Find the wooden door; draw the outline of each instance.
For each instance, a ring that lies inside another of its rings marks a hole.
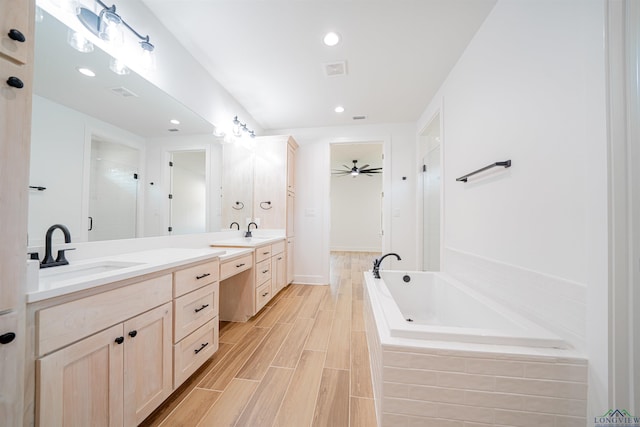
[[[122,324],[118,324],[104,331],[100,332],[42,358],[37,361],[37,382],[36,401],[38,425],[42,427],[75,426],[109,427],[122,426],[123,420],[123,361],[124,345]]]
[[[0,418],[2,425],[11,426],[18,426],[22,425],[22,405],[17,404],[22,396],[24,379],[21,374],[23,366],[24,356],[24,329],[19,327],[19,321],[23,316],[16,311],[0,315],[0,335],[2,338],[0,346]]]
[[[283,252],[272,257],[272,277],[273,295],[277,294],[280,290],[286,286],[287,275],[285,257],[285,253]]]
[[[295,194],[295,147],[288,143],[287,152],[287,191]]]
[[[295,238],[291,237],[287,239],[287,247],[286,251],[287,259],[286,266],[287,270],[286,277],[287,284],[292,283],[294,278],[294,258]]]
[[[26,63],[29,55],[29,51],[33,45],[31,38],[33,33],[29,10],[29,2],[25,0],[4,0],[0,2],[0,54],[4,55],[21,64]],[[19,33],[24,37],[24,41],[19,37]]]
[[[124,354],[124,426],[136,426],[141,422],[158,406],[169,396],[172,390],[172,306],[170,302],[158,307],[129,320],[124,323],[124,333],[125,339]]]

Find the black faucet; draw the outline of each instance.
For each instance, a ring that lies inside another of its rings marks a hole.
[[[233,226],[234,224],[237,225],[238,229],[237,227],[238,232],[240,230],[240,226],[238,222],[232,222],[230,225],[230,229],[233,229]]]
[[[258,227],[258,225],[254,222],[250,222],[248,225],[248,229],[244,237],[248,238],[252,237],[252,235],[250,227],[252,224],[255,225],[255,229],[259,228]]]
[[[394,256],[398,259],[396,260],[401,260],[401,258],[398,254],[394,253],[388,253],[377,259],[374,260],[373,269],[373,274],[374,278],[379,279],[380,277],[379,271],[381,262],[388,256]]]
[[[62,249],[58,250],[57,256],[54,262],[52,255],[52,234],[56,229],[60,229],[64,233],[65,243],[71,243],[71,236],[67,227],[61,224],[57,224],[50,226],[46,233],[45,254],[44,258],[40,265],[40,268],[44,268],[56,266],[67,265],[69,264],[65,257],[65,250],[72,250],[75,248]]]

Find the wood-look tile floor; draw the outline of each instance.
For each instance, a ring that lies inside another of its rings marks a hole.
[[[142,426],[190,426],[214,427],[235,426],[250,427],[291,426],[371,427],[376,425],[369,359],[363,316],[363,271],[370,269],[372,260],[380,254],[360,252],[336,252],[331,254],[331,277],[329,286],[290,285],[273,298],[264,309],[246,323],[221,322],[219,351],[160,407],[143,422]]]

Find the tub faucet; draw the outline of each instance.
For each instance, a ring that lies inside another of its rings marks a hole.
[[[230,225],[230,229],[233,229],[233,226],[234,224],[237,225],[237,229],[238,231],[240,230],[240,226],[238,222],[232,222]]]
[[[381,263],[385,257],[390,256],[394,256],[398,259],[396,260],[401,260],[401,258],[398,254],[394,253],[388,253],[375,260],[374,259],[373,270],[372,270],[374,278],[379,279],[380,277],[379,271]]]
[[[250,227],[253,224],[257,230],[258,226],[255,222],[250,222],[248,225],[248,227],[247,232],[246,232],[244,237],[248,238],[252,237],[252,235]]]
[[[40,268],[44,268],[56,266],[67,265],[69,264],[65,257],[65,251],[74,249],[75,248],[59,249],[55,261],[52,256],[52,237],[53,233],[56,229],[60,229],[64,234],[65,243],[71,243],[71,236],[67,227],[61,224],[54,224],[46,231],[45,255],[43,260],[40,265]]]

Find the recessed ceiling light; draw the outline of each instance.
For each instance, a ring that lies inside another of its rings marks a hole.
[[[333,46],[337,45],[340,41],[340,37],[337,33],[333,32],[329,32],[324,36],[323,41],[325,45],[329,46]]]
[[[176,119],[172,119],[171,118],[170,123],[177,125],[181,124],[180,123],[180,121]]]
[[[335,107],[334,111],[337,113],[343,113],[345,110],[343,106],[338,106],[336,107]]]
[[[78,66],[77,71],[86,76],[90,77],[94,77],[96,76],[95,72],[88,68],[84,67],[79,67]]]

